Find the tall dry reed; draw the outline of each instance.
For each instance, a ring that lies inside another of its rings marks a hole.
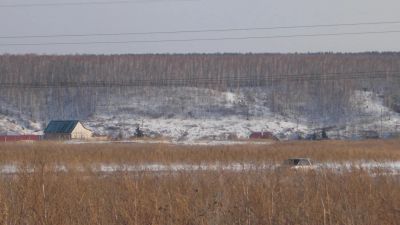
[[[47,173],[38,166],[36,173],[23,173],[10,177],[3,177],[0,182],[0,224],[66,224],[70,225],[105,224],[147,224],[176,225],[199,224],[237,225],[274,224],[363,224],[397,224],[400,219],[400,183],[398,178],[387,176],[372,177],[365,171],[356,171],[339,174],[327,171],[319,173],[313,172],[304,173],[292,172],[285,173],[265,172],[241,172],[237,173],[223,172],[174,173],[162,174],[136,173],[113,175],[100,175],[88,173]]]
[[[31,144],[16,143],[10,144],[0,144],[0,164],[16,162],[30,161],[34,160],[37,155],[46,155],[47,158],[55,162],[82,163],[91,163],[95,162],[108,163],[191,163],[195,164],[204,162],[208,163],[217,162],[251,162],[255,163],[267,161],[278,162],[290,157],[308,157],[320,161],[344,161],[367,160],[400,160],[400,140],[370,140],[368,141],[332,141],[310,142],[285,142],[268,145],[253,145],[215,146],[190,146],[166,144],[123,144],[119,143],[103,144],[69,144],[53,142],[42,142]]]

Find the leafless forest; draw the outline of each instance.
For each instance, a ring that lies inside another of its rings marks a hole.
[[[247,104],[251,104],[252,98],[261,89],[269,93],[263,102],[275,113],[303,115],[316,121],[329,118],[330,122],[342,122],[354,113],[354,106],[349,100],[349,96],[356,90],[370,91],[381,95],[386,105],[397,111],[400,111],[400,53],[372,53],[344,54],[322,53],[320,54],[209,54],[169,55],[79,55],[72,56],[8,55],[0,55],[0,100],[15,107],[35,120],[42,120],[56,118],[85,118],[95,112],[100,99],[106,102],[112,96],[122,96],[129,91],[136,90],[136,94],[144,98],[151,94],[146,87],[151,86],[167,88],[193,87],[195,96],[195,90],[202,89],[236,92],[242,90],[246,92]],[[168,102],[168,98],[160,94],[159,99]],[[2,113],[7,113],[3,106]]]

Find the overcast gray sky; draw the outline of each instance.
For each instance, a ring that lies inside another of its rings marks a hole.
[[[400,21],[400,1],[396,0],[269,0],[196,0],[188,1],[166,0],[139,0],[138,3],[126,4],[82,5],[27,7],[0,7],[0,36],[71,34],[144,32],[186,30],[287,26],[325,24],[395,21]],[[376,31],[400,31],[400,24],[359,26],[353,27],[305,28],[281,30],[267,30],[249,31],[164,34],[115,36],[32,38],[26,39],[0,38],[0,53],[78,54],[91,53],[109,54],[114,53],[195,53],[234,52],[318,52],[322,51],[345,52],[378,51],[400,51],[400,33],[341,36],[307,37],[239,40],[146,43],[71,45],[11,46],[3,46],[12,43],[94,42],[121,41],[143,41],[150,40],[214,38],[306,34]],[[0,0],[0,5],[34,3],[86,2],[95,0]],[[110,2],[119,0],[100,0]]]

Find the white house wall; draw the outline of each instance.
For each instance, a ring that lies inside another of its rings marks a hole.
[[[92,132],[89,130],[83,127],[83,126],[79,121],[78,123],[73,131],[72,130],[71,137],[73,139],[88,139],[92,138]]]

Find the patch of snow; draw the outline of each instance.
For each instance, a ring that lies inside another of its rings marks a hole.
[[[241,97],[234,93],[230,92],[224,92],[223,94],[225,97],[225,101],[230,104],[236,104],[244,100]]]
[[[18,167],[16,165],[10,164],[6,164],[8,165],[1,165],[0,168],[0,173],[3,174],[14,174],[18,172]]]
[[[92,164],[85,167],[82,165],[75,165],[72,169],[65,165],[57,165],[53,168],[54,172],[67,172],[71,170],[80,172],[84,172],[85,168],[90,170],[90,172],[101,173],[132,172],[187,172],[210,171],[228,171],[232,172],[253,171],[272,171],[281,165],[270,162],[271,163],[252,164],[254,163],[232,163],[226,164],[222,163],[198,164],[156,164],[158,163],[150,164],[107,164],[103,163],[99,164]],[[372,175],[380,174],[385,175],[396,175],[400,174],[400,161],[386,162],[363,161],[361,162],[331,162],[314,164],[317,171],[331,170],[337,172],[349,172],[354,169],[359,170],[361,169],[367,171]],[[6,164],[4,165],[0,165],[0,174],[16,174],[20,171],[18,166],[13,164]],[[28,167],[24,170],[32,174],[36,169]]]

